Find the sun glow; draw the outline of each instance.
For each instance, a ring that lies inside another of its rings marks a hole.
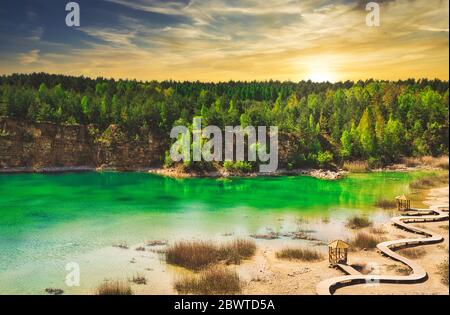
[[[333,72],[330,68],[325,65],[317,65],[317,64],[309,70],[308,76],[307,78],[315,82],[327,82],[325,81],[334,82],[335,80],[335,76]]]

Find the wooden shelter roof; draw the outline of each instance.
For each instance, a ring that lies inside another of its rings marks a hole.
[[[397,196],[396,199],[401,200],[408,200],[406,196],[404,195],[400,195],[402,196]]]
[[[334,248],[345,249],[349,247],[349,244],[341,240],[336,240],[329,243],[328,242],[328,247]]]

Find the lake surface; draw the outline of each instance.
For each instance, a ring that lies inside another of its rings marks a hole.
[[[387,222],[389,214],[372,206],[378,198],[391,199],[398,195],[409,191],[408,182],[426,174],[422,172],[404,173],[386,172],[352,175],[337,181],[321,180],[309,177],[272,177],[217,179],[172,179],[144,173],[84,173],[0,175],[0,294],[13,293],[34,293],[43,294],[46,287],[59,287],[70,293],[85,293],[99,280],[125,274],[145,265],[162,272],[167,271],[167,266],[158,257],[142,256],[143,261],[130,267],[127,259],[134,259],[137,254],[132,250],[127,254],[118,254],[124,251],[111,246],[122,241],[130,245],[141,244],[146,240],[162,240],[201,239],[222,240],[270,231],[281,232],[291,232],[303,228],[310,229],[313,236],[325,242],[338,237],[345,237],[347,232],[343,224],[348,216],[362,212],[366,213],[376,222]],[[64,280],[67,273],[65,267],[68,262],[78,262],[82,271],[82,286],[73,288],[65,287]],[[170,280],[160,281],[161,286],[170,286]],[[300,242],[280,239],[276,242]]]

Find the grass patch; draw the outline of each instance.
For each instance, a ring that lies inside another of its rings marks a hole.
[[[414,189],[425,189],[434,187],[439,186],[448,185],[449,181],[448,177],[448,173],[444,174],[436,174],[425,177],[414,181],[410,183],[410,187]]]
[[[385,209],[389,209],[396,208],[397,206],[397,204],[395,200],[394,199],[390,200],[386,199],[380,199],[375,202],[375,206],[379,208]]]
[[[276,253],[277,258],[288,259],[292,259],[304,261],[316,261],[321,260],[323,259],[323,255],[317,251],[306,248],[286,248]]]
[[[105,280],[96,290],[96,295],[132,295],[133,293],[129,284],[125,282],[118,280]]]
[[[436,157],[428,156],[424,156],[422,157],[408,157],[403,159],[403,164],[404,162],[406,166],[411,167],[424,166],[438,168],[445,169],[449,170],[449,158],[446,156]]]
[[[346,226],[352,229],[358,229],[372,226],[372,222],[366,217],[354,216],[347,219],[347,221]]]
[[[445,260],[440,264],[439,263],[438,269],[441,276],[441,281],[447,286],[449,286],[449,262],[448,258]]]
[[[168,247],[165,252],[166,260],[169,264],[177,265],[189,269],[196,271],[203,269],[211,265],[224,261],[230,264],[239,264],[243,259],[247,259],[253,256],[256,250],[256,246],[254,242],[242,239],[239,239],[223,245],[217,245],[211,242],[201,241],[182,241]]]
[[[344,162],[343,167],[344,170],[354,173],[361,173],[369,171],[370,169],[369,165],[367,161],[355,161],[351,162]]]
[[[358,232],[355,236],[351,241],[350,243],[355,247],[361,249],[371,249],[376,248],[376,245],[382,241],[381,237],[371,234],[363,232]]]
[[[385,234],[388,232],[382,227],[373,227],[369,230],[371,232],[369,233],[380,235]]]
[[[179,294],[198,294],[202,295],[221,294],[236,294],[241,293],[242,287],[241,281],[237,273],[223,268],[213,268],[196,275],[183,277],[175,283],[175,288]]]
[[[397,252],[401,255],[412,259],[417,258],[423,257],[426,253],[426,251],[422,248],[406,248],[398,250],[400,251]]]

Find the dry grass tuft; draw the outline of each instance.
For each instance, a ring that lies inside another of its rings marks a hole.
[[[382,227],[372,227],[369,231],[371,232],[369,233],[380,235],[386,234],[388,232]]]
[[[419,258],[423,257],[426,253],[426,251],[422,248],[403,248],[405,249],[401,249],[397,252],[403,256],[413,259],[415,258]]]
[[[304,261],[316,261],[321,260],[323,259],[323,255],[317,251],[306,248],[286,248],[276,253],[277,258],[288,259],[294,259]]]
[[[237,294],[242,292],[242,283],[237,273],[223,268],[211,268],[197,275],[183,277],[175,283],[175,288],[179,294],[195,294],[206,295],[219,294],[217,295],[226,294]]]
[[[139,285],[143,285],[147,284],[147,279],[142,275],[138,273],[135,275],[133,275],[133,276],[129,281]]]
[[[442,278],[441,279],[442,283],[443,283],[447,286],[449,286],[449,262],[448,258],[442,262],[438,267],[439,272]]]
[[[350,243],[355,247],[361,249],[371,249],[375,248],[378,243],[382,242],[382,238],[378,236],[363,232],[358,232],[355,236],[351,241]]]
[[[132,295],[133,293],[129,284],[125,282],[118,280],[105,280],[96,290],[96,295]]]
[[[346,226],[352,229],[358,229],[367,227],[372,226],[372,222],[366,217],[354,216],[347,219],[347,221]]]
[[[369,165],[367,161],[355,161],[351,162],[344,162],[343,167],[344,170],[354,173],[361,173],[369,171],[370,169]]]
[[[409,157],[403,158],[403,162],[406,166],[411,167],[423,166],[437,168],[445,169],[449,170],[449,160],[448,156],[435,157],[429,156],[425,156],[421,157]]]
[[[252,257],[256,251],[256,247],[255,243],[249,240],[239,239],[223,245],[216,245],[211,242],[199,241],[182,241],[168,247],[165,253],[166,257],[166,261],[170,264],[181,266],[195,271],[203,269],[213,264],[223,261],[229,264],[239,264],[244,259]]]
[[[448,173],[446,174],[436,174],[425,177],[414,181],[410,183],[410,187],[414,189],[426,189],[438,186],[447,185],[448,185],[449,181],[448,177]]]

